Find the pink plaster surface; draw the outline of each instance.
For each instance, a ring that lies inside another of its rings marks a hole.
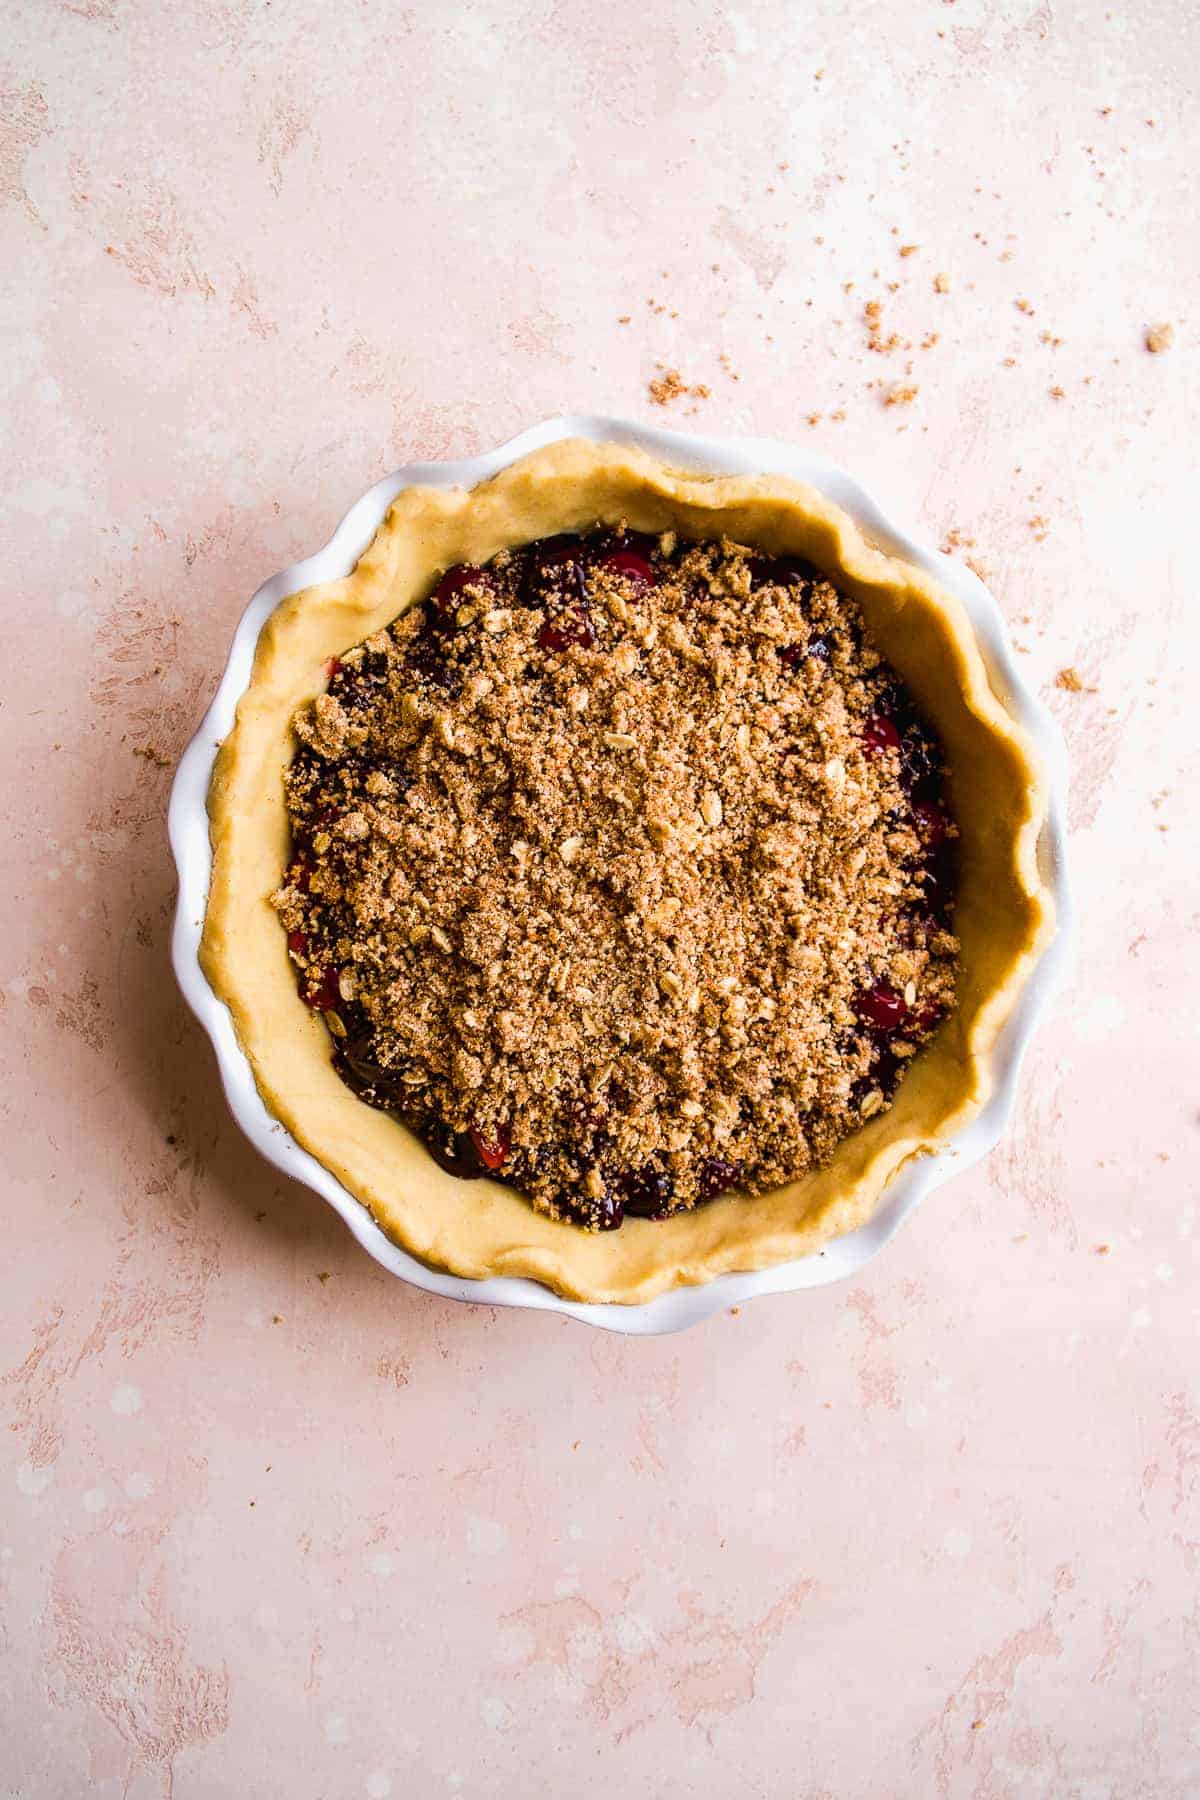
[[[1197,1395],[1197,332],[1197,12],[1183,0],[688,4],[335,6],[312,0],[7,0],[0,39],[5,419],[3,1062],[5,1278],[0,1357],[0,1795],[28,1800],[338,1800],[451,1794],[817,1800],[1166,1800],[1200,1793],[1200,1402]],[[939,1192],[854,1285],[763,1301],[676,1340],[620,1341],[555,1318],[454,1307],[389,1281],[318,1201],[259,1162],[226,1117],[209,1047],[175,995],[166,952],[173,887],[163,822],[170,767],[210,695],[236,616],[259,580],[322,542],[353,497],[399,462],[479,451],[545,415],[575,408],[799,439],[839,460],[933,541],[955,530],[987,574],[1072,745],[1074,860],[1084,926],[1077,970],[1030,1060],[1014,1131],[988,1162]],[[712,393],[662,412],[646,394],[660,361]],[[862,308],[872,298],[907,348],[871,353]],[[1175,347],[1152,357],[1143,331],[1173,321]],[[1053,686],[1072,664],[1088,691]]]

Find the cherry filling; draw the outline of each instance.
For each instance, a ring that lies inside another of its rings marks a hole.
[[[612,1165],[614,1134],[605,1105],[583,1096],[568,1105],[553,1141],[533,1150],[513,1146],[512,1120],[471,1123],[467,1131],[453,1131],[435,1113],[424,1083],[406,1084],[414,1069],[380,1063],[371,1019],[362,1007],[341,997],[339,967],[322,959],[322,946],[337,942],[322,923],[320,939],[310,930],[290,929],[286,948],[297,964],[301,998],[315,1011],[333,1014],[333,1059],[338,1072],[367,1103],[394,1112],[422,1136],[437,1164],[464,1180],[489,1175],[514,1183],[535,1179],[558,1188],[551,1198],[558,1213],[592,1229],[615,1230],[625,1219],[664,1220],[678,1205],[709,1203],[747,1180],[747,1166],[733,1156],[707,1155],[686,1170],[678,1157],[620,1169]],[[492,567],[462,563],[447,569],[438,581],[405,656],[408,670],[438,691],[456,693],[478,640],[464,606],[525,606],[545,614],[536,632],[537,649],[552,654],[596,646],[605,611],[588,606],[588,571],[618,579],[632,602],[671,575],[671,558],[653,537],[616,528],[588,538],[566,533],[531,544]],[[957,836],[946,804],[940,746],[920,720],[906,691],[867,676],[875,705],[861,729],[862,752],[869,758],[892,758],[904,800],[888,817],[909,825],[920,842],[921,901],[890,921],[900,941],[919,946],[949,919],[957,883]],[[943,1014],[937,1001],[911,1005],[886,979],[878,979],[853,996],[859,1026],[844,1036],[862,1063],[864,1043],[871,1062],[852,1090],[859,1101],[875,1089],[890,1097],[906,1066],[907,1048],[898,1038],[929,1035]],[[411,775],[392,750],[361,750],[358,724],[352,747],[331,774],[308,747],[300,746],[294,768],[312,767],[299,850],[288,871],[288,886],[308,895],[315,861],[309,835],[329,830],[354,806],[355,780],[379,768],[404,792]],[[327,664],[328,690],[350,712],[361,712],[374,702],[389,681],[389,655],[360,646]],[[829,665],[848,628],[859,643],[853,620],[811,630],[805,592],[798,640],[777,646],[779,664],[793,674],[810,664]],[[801,557],[757,556],[751,567],[751,585],[806,589],[824,578]],[[584,1191],[587,1170],[601,1170],[600,1194]],[[607,1100],[620,1113],[627,1099],[613,1081]]]
[[[497,1172],[507,1160],[511,1149],[511,1134],[507,1125],[501,1124],[488,1134],[480,1126],[473,1124],[470,1128],[470,1136],[481,1161],[489,1172]]]
[[[780,586],[807,586],[822,579],[818,570],[802,558],[795,556],[780,556],[759,558],[752,567],[751,580],[754,588],[771,585]]]
[[[329,964],[321,972],[315,984],[301,990],[301,997],[310,1008],[323,1012],[336,1012],[342,1004],[339,981],[339,973],[335,965]]]
[[[889,751],[899,751],[901,747],[901,736],[893,720],[885,714],[877,713],[870,716],[863,729],[862,738],[864,753],[872,757],[880,756]]]
[[[469,604],[473,596],[465,591],[469,588],[489,595],[495,591],[495,580],[491,572],[474,564],[459,564],[448,569],[439,582],[432,597],[433,608],[439,619],[448,623],[453,621],[461,606]]]
[[[908,1010],[904,997],[883,979],[857,994],[855,1002],[856,1010],[866,1022],[882,1031],[888,1032],[896,1030],[905,1020]]]
[[[655,1162],[649,1162],[638,1169],[626,1171],[616,1178],[616,1185],[623,1203],[624,1211],[631,1216],[660,1220],[668,1215],[674,1191],[674,1182],[671,1174]]]
[[[631,549],[619,549],[602,558],[599,566],[609,572],[617,575],[641,588],[656,585],[658,577],[652,564],[646,557]]]
[[[582,606],[586,591],[584,559],[586,552],[583,540],[569,534],[561,534],[538,542],[529,549],[520,588],[521,600],[529,607],[559,610],[574,604]]]
[[[596,633],[593,619],[587,608],[580,604],[548,618],[541,627],[536,640],[539,648],[554,652],[561,652],[572,646],[590,647],[596,642]]]

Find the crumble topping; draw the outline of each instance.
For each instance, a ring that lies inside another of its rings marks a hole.
[[[867,637],[856,604],[810,566],[731,543],[651,539],[623,530],[552,539],[445,573],[432,597],[332,663],[327,690],[294,718],[298,749],[285,777],[295,856],[274,897],[306,1001],[325,1015],[338,1072],[366,1102],[398,1112],[453,1171],[509,1179],[541,1208],[595,1230],[692,1206],[731,1188],[752,1196],[822,1166],[847,1134],[887,1107],[904,1067],[952,1005],[958,943],[949,929],[957,831],[945,804],[943,760],[933,735]]]

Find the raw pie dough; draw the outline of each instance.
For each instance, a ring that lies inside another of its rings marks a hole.
[[[389,1236],[418,1258],[461,1276],[521,1275],[581,1301],[639,1303],[672,1287],[806,1256],[871,1217],[891,1176],[912,1157],[935,1150],[966,1124],[988,1098],[990,1051],[1052,926],[1052,903],[1038,872],[1036,847],[1047,799],[1028,741],[991,690],[967,615],[959,602],[916,568],[869,547],[851,518],[808,486],[777,476],[715,478],[671,470],[632,448],[568,440],[536,452],[471,491],[412,487],[401,494],[352,576],[292,595],[266,621],[235,726],[218,756],[209,798],[214,867],[201,950],[204,973],[231,1013],[266,1106],[370,1211]],[[591,1234],[537,1212],[513,1188],[446,1175],[404,1125],[357,1099],[332,1068],[328,1030],[299,997],[283,931],[267,899],[283,878],[291,844],[281,773],[295,747],[290,722],[295,710],[325,688],[327,663],[425,597],[443,569],[460,562],[482,564],[502,548],[623,520],[636,531],[735,540],[811,561],[857,600],[876,643],[936,727],[947,755],[963,856],[954,929],[961,942],[960,990],[955,1010],[929,1047],[912,1062],[889,1110],[843,1141],[824,1169],[754,1200],[730,1196],[657,1222],[628,1217],[621,1231]]]

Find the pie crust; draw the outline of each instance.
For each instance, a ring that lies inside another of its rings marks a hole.
[[[1027,739],[992,689],[962,604],[921,571],[870,546],[849,516],[809,487],[779,476],[716,477],[671,470],[634,448],[569,439],[531,454],[472,490],[406,489],[351,575],[292,595],[265,622],[235,724],[217,759],[208,802],[215,859],[200,956],[207,979],[229,1009],[265,1105],[404,1249],[461,1277],[526,1276],[573,1300],[631,1304],[735,1270],[756,1270],[810,1254],[871,1217],[889,1180],[910,1158],[938,1150],[971,1119],[989,1097],[989,1053],[1054,923],[1052,901],[1039,873],[1036,849],[1046,807],[1046,786]],[[327,1028],[302,1002],[271,896],[282,880],[291,845],[282,773],[294,749],[291,716],[325,687],[328,662],[426,596],[441,571],[457,562],[484,563],[504,547],[623,521],[635,531],[734,540],[809,560],[858,601],[875,642],[937,729],[949,761],[962,860],[954,928],[961,945],[959,992],[953,1015],[908,1069],[890,1108],[844,1140],[824,1168],[754,1200],[732,1195],[662,1220],[627,1219],[621,1231],[591,1234],[536,1211],[510,1186],[447,1175],[406,1126],[357,1099],[332,1066]]]

